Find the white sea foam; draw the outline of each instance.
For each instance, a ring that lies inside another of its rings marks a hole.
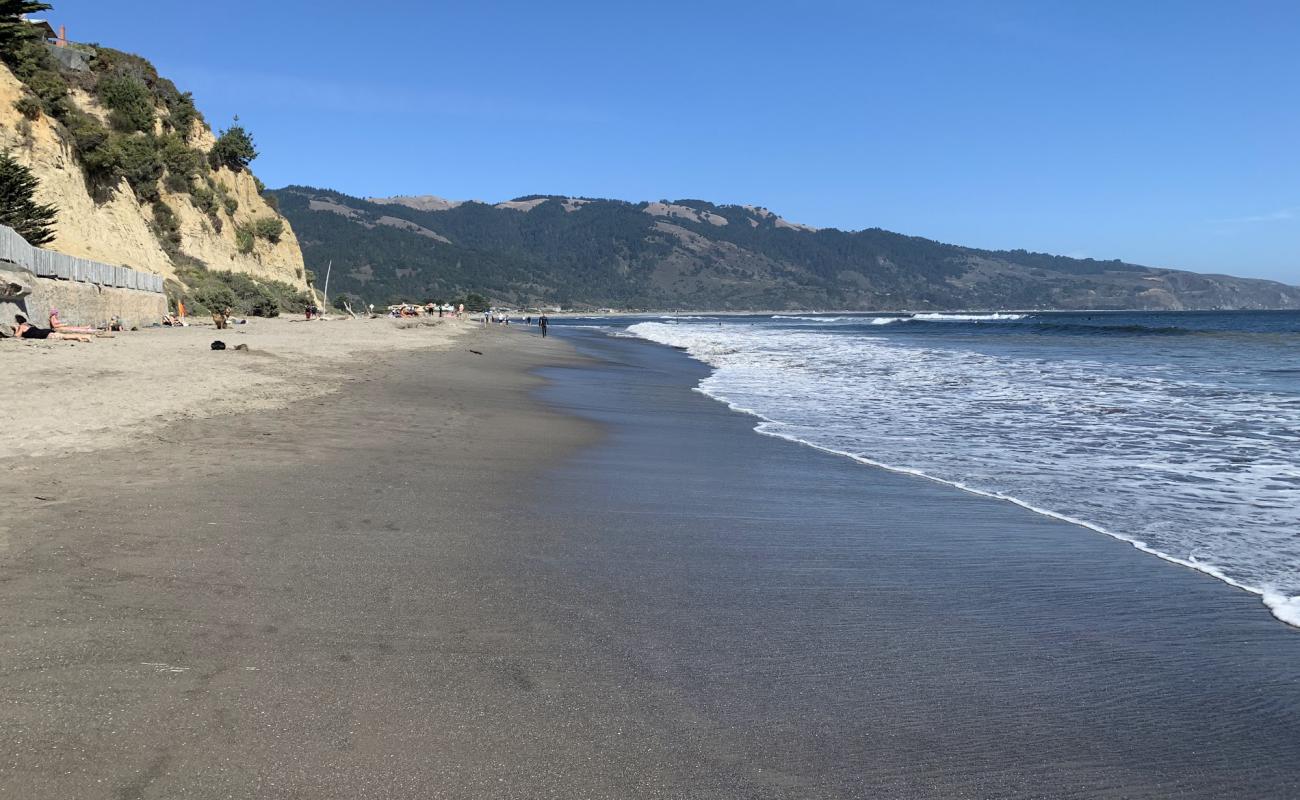
[[[820,323],[832,323],[849,322],[861,324],[883,325],[897,322],[906,321],[910,317],[856,317],[842,316],[828,317],[781,315],[772,315],[771,319],[779,320],[802,321]]]
[[[1014,504],[1129,542],[1139,550],[1202,572],[1259,596],[1278,619],[1300,627],[1300,407],[1289,396],[1193,380],[1158,362],[1135,369],[1096,358],[1013,357],[851,333],[852,328],[766,328],[750,325],[666,325],[644,322],[627,329],[643,338],[681,348],[715,368],[698,390],[758,419],[758,431]]]
[[[920,313],[912,315],[911,319],[919,321],[1011,321],[1024,319],[1029,315],[1025,314],[1006,313],[998,312],[987,314],[928,313]]]

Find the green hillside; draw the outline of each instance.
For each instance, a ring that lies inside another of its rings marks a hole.
[[[375,203],[324,189],[293,186],[273,192],[301,241],[307,265],[319,276],[332,261],[331,293],[348,292],[373,302],[446,298],[476,290],[503,304],[630,309],[736,309],[1175,308],[1300,308],[1300,289],[1275,283],[1017,251],[978,250],[875,229],[853,232],[797,226],[760,207],[718,205],[698,200],[651,203],[535,195],[496,205],[473,202],[454,204],[432,198],[401,198]]]

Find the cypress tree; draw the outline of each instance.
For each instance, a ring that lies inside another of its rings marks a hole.
[[[51,8],[49,4],[32,0],[0,0],[0,53],[10,53],[13,49],[15,43],[34,34],[34,29],[22,19],[22,15],[47,10]]]
[[[12,228],[33,246],[40,246],[55,238],[54,224],[57,216],[57,209],[50,205],[42,205],[35,202],[34,195],[39,182],[28,168],[16,161],[7,153],[0,153],[0,224]]]

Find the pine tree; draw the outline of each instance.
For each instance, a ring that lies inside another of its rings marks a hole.
[[[12,228],[34,247],[50,242],[55,236],[54,225],[57,215],[56,207],[35,203],[34,196],[38,181],[29,169],[15,160],[7,153],[0,153],[0,224]]]
[[[239,124],[239,119],[237,115],[231,127],[221,133],[209,153],[209,161],[213,168],[225,166],[236,172],[246,169],[249,163],[258,156],[251,134]]]
[[[32,0],[0,0],[0,53],[10,53],[15,43],[34,34],[34,29],[22,19],[22,15],[47,10],[51,8],[49,4]]]

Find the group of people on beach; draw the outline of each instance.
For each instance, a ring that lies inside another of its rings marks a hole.
[[[14,318],[15,323],[14,334],[15,338],[42,340],[63,340],[90,343],[90,335],[102,334],[100,330],[92,327],[70,326],[61,322],[58,308],[52,308],[49,313],[47,329],[33,324],[23,314],[16,314]],[[113,323],[110,323],[109,329],[113,330]]]
[[[484,310],[482,318],[484,328],[493,323],[508,326],[512,320],[509,314],[503,313],[494,314],[491,310]],[[544,314],[535,319],[531,316],[524,317],[522,321],[525,325],[530,326],[537,324],[544,339],[547,335],[549,320]]]

